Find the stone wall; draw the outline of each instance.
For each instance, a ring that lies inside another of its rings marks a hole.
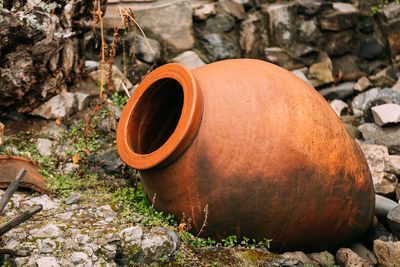
[[[136,20],[144,31],[154,51],[150,51],[144,38],[131,32],[125,36],[125,63],[122,62],[122,47],[116,59],[116,64],[127,71],[127,75],[133,82],[137,83],[152,65],[156,66],[173,61],[182,62],[191,68],[207,63],[224,59],[245,57],[256,58],[272,62],[290,70],[299,69],[317,89],[342,81],[357,80],[362,76],[372,76],[393,63],[396,68],[388,71],[388,81],[383,85],[392,86],[396,79],[395,75],[400,61],[400,5],[393,2],[372,16],[371,7],[378,1],[368,1],[364,0],[339,2],[322,0],[269,1],[232,0],[218,1],[156,0],[158,1],[128,2],[109,1],[104,19],[108,35],[106,39],[111,40],[115,22],[120,20],[116,7],[131,8],[136,16]],[[98,60],[94,47],[95,40],[88,38],[89,59]],[[383,84],[373,84],[379,87]]]

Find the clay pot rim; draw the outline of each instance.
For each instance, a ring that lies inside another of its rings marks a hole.
[[[3,160],[18,160],[26,162],[31,164],[37,168],[40,168],[40,166],[35,162],[27,158],[19,156],[0,155],[0,161]]]
[[[130,166],[136,169],[143,170],[153,168],[162,165],[166,165],[178,157],[187,147],[191,143],[195,136],[199,127],[203,109],[203,99],[199,88],[191,72],[184,65],[177,63],[171,63],[162,66],[153,71],[147,76],[143,80],[131,96],[122,113],[118,124],[117,135],[117,146],[121,159]],[[136,153],[128,143],[128,136],[130,136],[128,126],[128,122],[133,114],[136,105],[140,99],[149,87],[161,79],[172,79],[176,81],[181,85],[183,92],[183,104],[180,118],[174,131],[164,144],[156,150],[148,154],[142,154]]]

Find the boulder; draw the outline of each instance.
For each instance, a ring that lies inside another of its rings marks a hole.
[[[379,126],[374,123],[366,123],[359,126],[358,128],[361,132],[365,140],[378,144],[386,146],[388,148],[389,152],[393,154],[400,153],[400,126],[382,127]]]
[[[400,121],[400,105],[396,104],[382,104],[384,105],[375,106],[371,108],[371,109],[375,123],[381,126],[392,123],[399,123]]]
[[[379,240],[375,240],[373,244],[373,250],[377,258],[379,266],[383,266],[392,267],[400,266],[400,242],[386,242]]]
[[[348,3],[337,2],[333,4],[333,8],[326,11],[320,14],[319,19],[319,24],[323,30],[336,31],[340,31],[357,26],[358,20],[359,12],[357,8],[352,5]]]

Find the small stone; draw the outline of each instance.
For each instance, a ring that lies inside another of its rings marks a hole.
[[[133,87],[132,83],[127,78],[121,71],[117,66],[113,65],[112,68],[112,78],[114,83],[113,86],[114,90],[118,92],[120,91],[124,91],[123,85],[122,84],[129,90]],[[89,77],[96,83],[101,80],[101,70],[97,70],[90,73],[89,72]]]
[[[264,48],[269,47],[267,24],[267,18],[259,12],[248,12],[246,18],[240,25],[240,31],[239,42],[243,53],[243,57],[252,58],[262,58],[264,53]]]
[[[309,258],[317,262],[323,267],[327,267],[334,266],[335,264],[335,259],[333,255],[327,251],[324,251],[324,252],[308,254]]]
[[[320,27],[324,30],[335,31],[339,31],[351,28],[357,24],[358,20],[359,12],[357,8],[350,4],[346,3],[339,3],[335,2],[332,9],[322,13],[319,18]]]
[[[320,32],[319,33],[319,29],[317,25],[316,19],[311,19],[313,20],[302,20],[300,23],[298,30],[299,37],[301,40],[306,42],[313,41],[317,38]]]
[[[45,237],[46,238],[48,237],[53,238],[57,238],[62,236],[63,234],[63,232],[57,225],[53,224],[49,224],[39,228],[35,228],[29,231],[30,235],[35,238],[41,238]]]
[[[119,234],[120,238],[126,242],[132,242],[140,244],[143,235],[143,231],[141,227],[139,226],[132,226],[122,230]]]
[[[241,20],[245,19],[246,13],[243,6],[241,4],[234,2],[236,1],[231,1],[221,0],[223,1],[218,1],[218,4],[221,9],[226,13],[232,16],[237,20]]]
[[[217,34],[218,33],[209,33],[203,35],[202,44],[208,54],[211,61],[234,58],[240,58],[240,50],[237,44],[236,40],[232,40],[229,36]]]
[[[354,90],[361,92],[368,88],[372,86],[372,84],[367,77],[363,76],[364,77],[359,78],[357,82],[354,86]]]
[[[112,244],[108,244],[100,247],[102,248],[100,249],[102,253],[106,258],[110,260],[114,260],[116,255],[117,251],[116,245]]]
[[[385,50],[385,48],[375,39],[371,39],[373,40],[361,40],[355,52],[358,57],[362,59],[373,60],[382,56]]]
[[[74,93],[77,105],[78,112],[83,110],[88,106],[90,98],[91,98],[91,94],[88,93],[76,92]]]
[[[384,105],[375,106],[371,108],[371,109],[375,123],[376,123],[380,126],[382,126],[391,123],[396,123],[400,122],[400,105],[396,104],[382,104]]]
[[[361,133],[356,127],[348,123],[343,123],[343,125],[347,132],[355,139],[360,139],[362,138],[362,134]]]
[[[286,50],[283,49],[279,47],[268,47],[264,49],[264,57],[267,61],[275,64],[289,70],[297,69],[302,67],[305,65],[302,62],[289,55]]]
[[[38,138],[37,141],[37,149],[40,155],[48,157],[50,157],[52,154],[51,147],[52,149],[52,141],[48,139],[40,138]]]
[[[301,69],[297,69],[292,71],[290,71],[298,77],[300,78],[308,84],[312,86],[310,82],[304,73]]]
[[[370,267],[374,266],[367,261],[359,256],[349,248],[340,248],[337,252],[335,258],[336,259],[336,263],[340,265],[340,266],[353,267],[360,267],[358,266],[366,267]]]
[[[161,55],[161,48],[160,44],[157,40],[147,37],[146,38],[140,35],[136,35],[135,49],[135,53],[139,59],[147,63],[152,64],[156,62],[160,59]]]
[[[362,258],[366,260],[370,263],[375,266],[377,264],[377,260],[375,256],[372,251],[371,251],[367,248],[361,243],[355,243],[351,245],[350,249],[353,251]]]
[[[57,246],[55,242],[48,238],[43,240],[38,239],[38,243],[40,240],[40,253],[43,254],[50,254],[54,252],[56,250]]]
[[[398,176],[400,176],[400,155],[389,155],[389,162],[390,172]]]
[[[346,82],[340,84],[336,86],[329,87],[321,90],[319,92],[324,98],[329,100],[334,99],[344,99],[348,98],[354,94],[354,88],[353,90],[355,83],[353,82]]]
[[[79,164],[70,163],[66,163],[64,168],[63,170],[64,174],[70,174],[74,172],[78,169],[79,169]]]
[[[75,204],[79,202],[81,197],[81,194],[75,192],[71,192],[68,197],[65,201],[66,204],[68,205]]]
[[[373,244],[373,250],[377,258],[379,266],[394,266],[392,267],[400,266],[400,242],[386,242],[379,240],[375,240]]]
[[[372,173],[372,178],[375,190],[376,193],[385,196],[390,196],[395,194],[396,188],[398,184],[398,181],[395,175],[390,173],[384,172],[381,172],[377,173]]]
[[[329,57],[325,54],[320,61],[310,66],[309,72],[309,76],[311,84],[315,87],[332,83],[334,82],[334,79],[332,73],[332,63]]]
[[[334,99],[330,104],[333,109],[338,116],[339,117],[348,109],[348,105],[343,101],[339,99]]]
[[[215,16],[213,16],[207,19],[206,24],[206,30],[209,32],[219,33],[228,32],[233,28],[235,24],[235,20],[230,16],[225,14],[218,14]]]
[[[371,82],[377,87],[392,87],[395,83],[394,76],[395,78],[393,67],[391,66],[389,66],[384,69],[380,71],[376,74],[370,77]]]
[[[25,204],[32,206],[41,204],[43,206],[43,210],[51,210],[57,208],[59,203],[58,202],[60,201],[56,200],[52,200],[48,195],[40,195],[42,196],[34,197],[25,201]]]
[[[60,266],[57,262],[56,258],[54,257],[39,257],[36,261],[37,267],[56,267]]]
[[[167,235],[151,235],[143,239],[142,244],[142,251],[140,252],[138,261],[141,263],[149,264],[157,261],[161,258],[165,258],[169,256],[173,251],[173,247],[172,243],[170,239]]]
[[[201,66],[205,65],[205,62],[193,51],[185,51],[172,59],[171,61],[174,62],[182,64],[189,69],[194,69]]]
[[[202,4],[193,4],[193,16],[195,20],[205,20],[211,16],[216,14],[217,12],[216,7],[216,3],[206,3]]]
[[[70,257],[70,261],[75,264],[83,264],[87,262],[88,260],[88,255],[86,253],[80,252],[73,252]]]
[[[363,138],[367,141],[378,144],[386,146],[391,154],[396,154],[400,153],[400,126],[382,127],[379,126],[374,123],[366,123],[359,126],[358,129],[362,132]]]
[[[360,144],[360,146],[363,152],[368,164],[369,168],[372,173],[375,172],[380,172],[389,171],[389,155],[387,147],[386,147],[382,145],[364,144]]]
[[[354,115],[359,116],[359,115],[363,115],[366,108],[369,102],[377,97],[379,92],[377,88],[373,88],[365,92],[359,94],[352,100],[351,105]]]
[[[327,9],[328,9],[332,8],[332,4],[330,1],[326,1],[322,0],[323,1],[307,0],[297,0],[296,2],[298,3],[299,7],[299,13],[307,15],[316,15]]]
[[[390,199],[380,195],[376,194],[375,197],[375,215],[382,217],[386,217],[390,210],[397,206],[397,203],[394,201]]]
[[[287,252],[283,254],[281,254],[281,258],[282,257],[285,259],[293,260],[297,260],[304,265],[312,265],[312,266],[316,263],[308,257],[304,252],[298,251],[294,251],[296,252]]]
[[[387,220],[390,227],[392,231],[397,237],[398,238],[400,238],[400,204],[398,204],[388,212],[387,216]]]
[[[62,90],[61,94],[57,95],[53,97],[48,101],[43,104],[39,107],[33,110],[30,114],[40,116],[46,119],[55,119],[60,118],[62,119],[68,116],[73,112],[76,105],[76,102],[74,94]]]

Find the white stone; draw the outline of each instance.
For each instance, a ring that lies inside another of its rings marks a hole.
[[[342,112],[348,109],[348,105],[343,101],[339,99],[334,99],[330,104],[333,109],[338,116],[339,117],[341,116]]]
[[[391,123],[399,123],[400,121],[400,105],[396,104],[382,104],[384,105],[375,106],[371,108],[373,116],[375,123],[376,123],[381,126]]]
[[[46,238],[48,237],[53,238],[57,238],[63,235],[63,232],[57,225],[53,224],[48,224],[41,228],[35,228],[29,231],[30,235],[35,238]]]
[[[56,200],[52,200],[48,195],[40,195],[42,196],[34,197],[25,201],[25,204],[32,206],[41,204],[43,206],[43,210],[46,210],[55,209],[58,205],[60,201]]]
[[[389,162],[390,172],[398,176],[400,176],[400,155],[389,155]]]
[[[40,138],[38,138],[37,141],[37,149],[40,155],[48,157],[50,157],[52,154],[51,147],[52,149],[52,141],[48,139]]]
[[[66,163],[64,168],[63,171],[64,174],[68,174],[72,173],[78,169],[79,169],[80,164],[79,166],[79,164],[67,163]]]
[[[200,4],[196,3],[197,4],[192,4],[193,12],[193,17],[197,20],[205,20],[209,17],[216,14],[217,12],[216,7],[216,3],[205,3]]]
[[[185,51],[174,58],[173,57],[172,62],[174,62],[182,64],[188,68],[188,69],[192,69],[205,65],[204,61],[193,51]]]
[[[376,194],[379,194],[385,196],[389,196],[394,194],[398,183],[396,176],[390,173],[384,172],[381,172],[377,173],[372,173],[372,178]]]
[[[354,91],[355,90],[360,92],[363,91],[368,88],[372,86],[372,84],[368,78],[364,76],[360,78],[359,78],[357,82],[354,87]]]
[[[334,2],[333,5],[333,10],[334,8],[337,12],[344,13],[357,13],[359,12],[358,9],[351,4],[347,3],[338,2]]]
[[[301,69],[297,69],[297,70],[290,71],[298,77],[300,78],[311,86],[312,86],[310,82],[304,73]]]
[[[120,238],[124,240],[126,241],[124,242],[130,242],[134,241],[136,243],[140,243],[143,235],[143,231],[141,227],[139,226],[132,226],[122,230],[119,234]]]
[[[70,258],[71,262],[75,264],[79,264],[86,263],[88,260],[88,255],[86,253],[80,252],[73,252]]]
[[[390,170],[389,165],[389,155],[387,147],[382,145],[364,144],[360,144],[360,146],[363,152],[369,166],[370,171],[373,172],[381,172],[388,171]]]
[[[48,101],[43,104],[39,107],[33,110],[30,114],[40,116],[47,119],[51,119],[62,118],[66,117],[72,113],[76,102],[74,94],[62,90],[61,94],[57,95],[53,97]]]

